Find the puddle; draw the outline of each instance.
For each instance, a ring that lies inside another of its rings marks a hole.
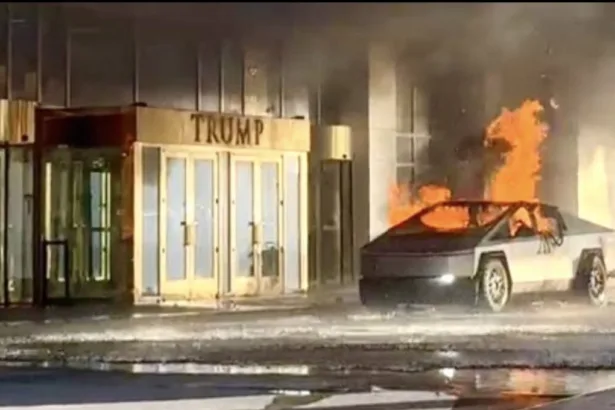
[[[160,374],[193,375],[243,375],[247,376],[270,375],[305,376],[310,375],[310,366],[302,365],[282,365],[278,366],[260,365],[228,365],[193,363],[122,363],[74,361],[61,362],[47,361],[4,361],[0,363],[0,367],[13,368],[65,369],[70,370],[115,371],[137,374]]]
[[[375,384],[384,389],[394,389],[407,388],[409,384],[414,388],[423,388],[431,390],[452,391],[464,396],[522,395],[562,397],[596,391],[615,386],[615,371],[584,371],[537,369],[461,369],[449,368],[420,372],[399,372],[337,371],[304,365],[252,365],[244,364],[228,365],[197,363],[119,363],[88,361],[55,362],[51,361],[8,361],[0,363],[0,368],[12,368],[47,369],[125,373],[139,375],[145,375],[236,376],[246,380],[275,376],[279,379],[297,380],[302,379],[320,381],[334,378],[339,386],[354,379]],[[310,390],[297,389],[302,392]]]

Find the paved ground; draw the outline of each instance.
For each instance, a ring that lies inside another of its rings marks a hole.
[[[461,371],[458,375],[435,372],[403,375],[380,373],[333,373],[313,375],[282,375],[273,373],[256,375],[179,373],[177,368],[174,373],[133,373],[116,370],[96,371],[68,369],[4,368],[0,374],[0,405],[4,408],[57,409],[197,409],[226,410],[338,409],[390,410],[395,409],[435,410],[464,409],[518,410],[530,405],[546,403],[590,390],[576,388],[570,375],[560,372],[533,374],[515,374],[510,371],[492,371],[481,375]],[[537,380],[546,378],[553,382],[545,389],[536,390]],[[577,376],[599,379],[605,376],[598,373]],[[480,376],[488,383],[477,384],[476,380]]]
[[[486,314],[459,307],[402,311],[384,315],[368,311],[354,304],[300,304],[284,309],[247,309],[218,313],[200,309],[154,309],[112,313],[102,310],[47,312],[38,319],[7,317],[0,324],[0,360],[6,366],[0,370],[0,406],[74,406],[78,408],[144,408],[255,409],[330,408],[331,401],[340,400],[350,409],[473,409],[514,410],[568,396],[615,385],[615,321],[615,307],[596,309],[568,302],[552,301],[544,303],[518,304],[503,314]],[[404,390],[387,396],[387,390]]]
[[[377,367],[381,369],[410,370],[439,367],[494,367],[511,366],[591,368],[607,368],[615,365],[615,307],[600,309],[555,301],[550,304],[517,306],[503,314],[484,314],[458,308],[405,312],[389,315],[374,314],[357,306],[313,307],[292,310],[231,313],[214,315],[188,311],[165,315],[118,317],[105,316],[37,323],[27,322],[8,322],[0,328],[0,360],[92,360],[120,362],[190,362],[225,364],[242,362],[274,364],[296,364],[334,368],[343,367]]]

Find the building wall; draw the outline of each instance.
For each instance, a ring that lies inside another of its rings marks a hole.
[[[152,106],[283,117],[301,116],[309,119],[308,83],[304,68],[298,65],[296,56],[302,52],[299,40],[288,38],[283,42],[253,42],[229,41],[190,32],[179,26],[163,26],[153,22],[132,20],[113,15],[98,17],[83,11],[52,4],[5,4],[0,7],[0,98],[34,100],[50,106],[103,106],[142,102]]]

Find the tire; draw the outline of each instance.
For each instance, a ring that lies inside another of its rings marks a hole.
[[[587,269],[584,275],[584,283],[585,285],[583,290],[588,301],[592,306],[601,307],[606,306],[608,302],[606,294],[608,274],[604,263],[602,259],[599,255],[594,255],[590,256],[591,263],[587,265]]]
[[[362,280],[359,284],[359,289],[360,301],[363,307],[371,311],[384,314],[394,310],[394,306],[389,302],[387,301],[386,294],[383,294],[380,290],[375,288]]]
[[[511,292],[511,282],[508,270],[502,260],[496,257],[491,257],[482,262],[478,278],[478,298],[479,306],[492,312],[501,312],[505,308],[509,301]]]

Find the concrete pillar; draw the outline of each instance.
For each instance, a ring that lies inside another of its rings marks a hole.
[[[615,145],[613,132],[607,128],[586,124],[580,128],[577,141],[577,149],[578,161],[576,185],[577,191],[578,216],[582,218],[601,225],[615,228]]]
[[[368,83],[368,121],[369,151],[368,155],[369,171],[369,238],[372,239],[384,232],[388,227],[388,202],[390,186],[396,182],[396,139],[397,117],[397,92],[396,61],[394,52],[383,45],[376,44],[371,46],[368,53],[368,66],[369,70]]]
[[[353,73],[348,73],[346,80],[352,82],[347,89],[349,94],[340,106],[340,120],[342,124],[350,126],[352,130],[353,214],[355,261],[355,267],[359,266],[359,248],[388,228],[387,210],[390,185],[395,182],[395,169],[396,93],[395,63],[394,54],[383,46],[377,45],[366,49],[361,60],[357,60],[353,65]]]

